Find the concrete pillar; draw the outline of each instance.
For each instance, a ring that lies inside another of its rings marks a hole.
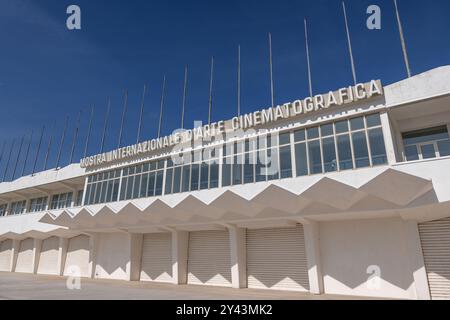
[[[410,261],[411,271],[413,275],[417,299],[422,300],[431,300],[431,298],[428,280],[425,265],[421,243],[419,231],[417,221],[404,221],[405,231],[406,247],[408,256]]]
[[[39,262],[42,246],[42,240],[40,239],[34,239],[33,253],[32,262],[32,270],[33,274],[36,274],[38,269]]]
[[[20,240],[12,240],[12,246],[11,259],[10,268],[10,272],[15,272],[17,260],[19,249],[20,251]]]
[[[97,260],[97,256],[98,246],[99,237],[98,233],[92,233],[88,236],[90,236],[89,241],[89,277],[93,279],[95,276]]]
[[[140,281],[140,275],[142,256],[143,234],[130,234],[130,262],[127,266],[127,276],[129,281]]]
[[[229,232],[230,246],[231,269],[232,281],[232,287],[238,289],[247,287],[246,249],[246,230],[243,228],[239,228],[235,226],[227,226]]]
[[[396,157],[396,153],[394,145],[394,137],[391,126],[388,113],[383,111],[380,115],[382,127],[383,129],[383,134],[385,143],[386,151],[388,162],[391,165],[396,163],[397,161]]]
[[[187,267],[188,259],[188,252],[189,232],[184,231],[172,230],[172,272],[173,284],[183,285],[187,283],[188,265]]]
[[[11,204],[13,203],[9,202],[8,201],[5,213],[4,217],[5,216],[10,216],[11,206]]]
[[[320,253],[319,223],[315,222],[309,222],[304,224],[305,248],[307,258],[308,270],[309,283],[310,287],[310,292],[314,294],[324,294],[323,277],[321,268]]]
[[[65,275],[64,274],[65,263],[67,255],[68,246],[69,242],[69,239],[60,237],[59,239],[59,243],[58,262],[58,274],[61,276]]]
[[[28,198],[24,201],[26,201],[25,204],[25,208],[24,213],[26,213],[31,212],[30,207],[31,199]]]

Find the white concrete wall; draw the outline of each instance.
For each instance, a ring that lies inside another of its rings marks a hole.
[[[131,247],[130,242],[130,235],[126,233],[99,233],[98,238],[95,261],[96,262],[94,278],[129,280]]]
[[[359,296],[413,299],[417,298],[412,268],[410,261],[406,235],[406,222],[399,219],[378,219],[374,220],[360,220],[341,222],[329,222],[320,224],[320,250],[325,294],[338,294]],[[380,271],[379,278],[371,278],[376,270]]]

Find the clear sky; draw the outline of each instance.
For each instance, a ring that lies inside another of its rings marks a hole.
[[[117,146],[124,89],[129,89],[129,111],[125,121],[124,144],[133,144],[136,140],[141,96],[144,83],[149,85],[149,93],[146,100],[142,138],[154,138],[157,134],[159,107],[163,75],[167,74],[167,95],[162,134],[167,135],[180,126],[184,71],[186,63],[190,69],[186,115],[186,126],[192,127],[194,120],[207,121],[210,59],[213,55],[216,60],[213,120],[224,120],[236,115],[236,65],[238,44],[242,49],[242,113],[250,112],[271,106],[268,61],[268,31],[273,34],[275,103],[287,102],[308,96],[308,88],[304,42],[303,18],[308,17],[314,93],[322,93],[352,84],[351,72],[342,9],[340,0],[163,0],[136,0],[130,1],[108,0],[0,0],[0,152],[4,140],[8,143],[0,168],[1,180],[11,141],[16,138],[16,146],[11,158],[9,178],[16,160],[20,138],[26,136],[17,172],[21,172],[31,130],[35,129],[25,173],[31,172],[42,125],[47,125],[37,167],[41,170],[53,122],[55,139],[50,154],[49,167],[55,167],[57,149],[66,116],[71,117],[60,164],[67,165],[77,116],[82,110],[80,132],[74,160],[78,162],[82,155],[88,124],[90,105],[96,106],[89,155],[99,152],[107,101],[111,96],[112,112],[104,150],[111,150]],[[402,79],[406,76],[392,0],[346,0],[347,9],[359,82],[380,78],[386,85]],[[450,18],[450,2],[446,0],[421,1],[417,0],[398,0],[413,74],[450,63]],[[82,31],[69,31],[66,27],[66,8],[71,4],[80,5],[82,13]],[[366,29],[366,8],[372,4],[380,5],[382,12],[382,30]]]

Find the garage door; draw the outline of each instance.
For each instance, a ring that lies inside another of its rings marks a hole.
[[[450,299],[450,218],[447,219],[421,224],[420,223],[419,228],[424,258],[432,299]]]
[[[50,238],[46,239],[42,242],[42,245],[37,274],[59,275],[58,267],[59,245],[59,238],[55,237]]]
[[[79,268],[82,277],[89,277],[89,237],[84,235],[80,235],[69,240],[68,248],[67,253],[65,264],[64,275],[71,275],[74,268]]]
[[[33,273],[33,269],[32,264],[33,259],[34,239],[28,238],[29,239],[22,240],[20,243],[20,247],[18,253],[16,267],[15,272],[24,273]]]
[[[247,246],[247,266],[248,288],[260,288],[281,290],[304,291],[309,291],[308,269],[305,251],[303,226],[296,226],[298,227],[249,230],[247,230],[246,240]]]
[[[141,273],[140,280],[145,281],[172,282],[172,251],[171,247],[172,243],[170,233],[163,233],[159,234],[145,234],[143,241],[142,256]]]
[[[188,284],[198,284],[222,286],[231,286],[231,269],[230,254],[229,235],[227,231],[198,231],[189,233],[189,245],[188,268]]]
[[[12,250],[12,240],[6,240],[0,243],[0,271],[10,271],[11,256]]]

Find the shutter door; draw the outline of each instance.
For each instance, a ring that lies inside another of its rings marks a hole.
[[[420,224],[419,225],[419,230],[427,275],[432,299],[450,299],[450,218],[447,219]]]
[[[248,288],[258,288],[282,290],[303,291],[309,291],[309,283],[307,262],[305,250],[303,226],[288,228],[277,228],[267,229],[247,230],[246,240],[247,250],[247,266]]]
[[[144,234],[142,253],[141,273],[140,280],[145,281],[172,282],[172,248],[171,233],[161,233],[159,234]]]
[[[12,240],[6,240],[0,243],[0,271],[10,271],[10,267],[12,250]]]
[[[197,284],[223,286],[231,286],[231,270],[230,253],[229,236],[228,231],[197,231],[189,233],[189,245],[188,268],[188,284]]]
[[[34,239],[30,238],[23,240],[20,243],[20,247],[18,252],[15,272],[22,273],[33,273],[32,266],[33,255],[34,243]]]
[[[50,238],[46,239],[42,242],[42,246],[37,273],[39,274],[54,275],[59,275],[58,267],[59,245],[59,238],[55,237]]]
[[[89,277],[89,237],[84,235],[80,235],[69,240],[68,248],[67,253],[65,264],[64,275],[67,276],[71,275],[71,271],[74,267],[79,268],[82,277]]]

